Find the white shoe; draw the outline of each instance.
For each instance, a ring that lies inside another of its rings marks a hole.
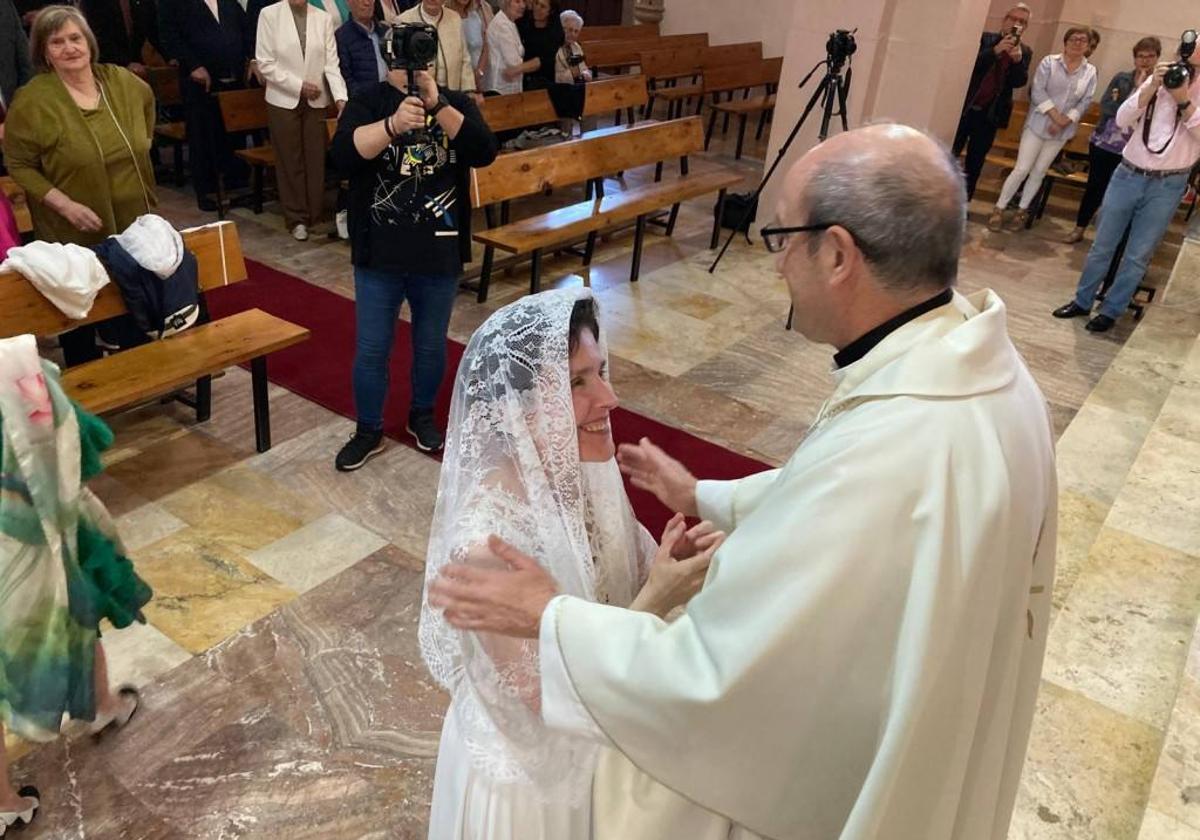
[[[303,224],[298,224],[291,230],[291,235],[298,241],[306,241],[309,237],[307,227]]]
[[[336,213],[335,218],[336,232],[340,240],[349,240],[348,219],[348,210],[342,210]]]

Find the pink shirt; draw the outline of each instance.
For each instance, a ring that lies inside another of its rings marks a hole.
[[[1165,171],[1190,169],[1200,157],[1200,73],[1189,88],[1189,98],[1196,106],[1190,119],[1181,121],[1176,131],[1177,102],[1165,87],[1159,89],[1149,135],[1149,146],[1157,150],[1169,142],[1163,154],[1152,154],[1142,139],[1142,121],[1146,109],[1137,107],[1140,93],[1154,80],[1150,77],[1121,105],[1116,114],[1116,123],[1123,129],[1134,129],[1133,134],[1124,150],[1123,159],[1133,165],[1148,170]]]

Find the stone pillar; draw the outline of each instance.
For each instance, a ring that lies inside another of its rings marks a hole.
[[[823,60],[830,31],[856,28],[857,51],[851,60],[852,80],[847,116],[851,129],[871,120],[893,120],[929,130],[947,143],[952,141],[991,0],[895,0],[886,4],[873,0],[809,0],[796,6],[788,34],[781,84],[771,130],[767,166],[771,165],[822,77],[820,70],[803,90],[796,87],[817,61]],[[779,188],[788,165],[817,143],[820,106],[807,120],[759,203],[759,222],[766,222],[774,215]],[[831,124],[831,134],[841,129],[836,117]]]
[[[633,16],[636,23],[642,24],[653,23],[658,23],[663,19],[665,0],[635,0],[633,12]]]

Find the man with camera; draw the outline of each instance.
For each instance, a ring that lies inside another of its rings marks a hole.
[[[336,166],[350,178],[349,226],[355,277],[356,345],[353,380],[357,419],[357,432],[338,454],[334,465],[341,471],[355,470],[383,449],[383,410],[388,384],[388,367],[398,313],[405,299],[410,304],[412,328],[412,400],[406,428],[423,452],[441,449],[443,438],[432,413],[446,364],[446,332],[464,261],[470,260],[470,205],[467,182],[469,168],[487,166],[495,159],[498,143],[468,95],[439,88],[428,70],[437,54],[436,29],[421,24],[393,25],[384,40],[383,54],[389,68],[386,80],[351,97],[340,119],[332,150]]]
[[[1012,113],[1013,92],[1027,84],[1033,51],[1021,44],[1021,37],[1028,25],[1031,13],[1027,5],[1022,2],[1016,4],[1006,13],[999,32],[986,32],[982,34],[978,53],[953,146],[953,152],[957,157],[966,146],[965,174],[968,198],[972,197],[979,177],[998,130],[1007,127]]]
[[[1100,310],[1086,325],[1090,332],[1106,332],[1124,313],[1186,191],[1190,172],[1200,158],[1200,74],[1192,60],[1197,38],[1196,30],[1189,30],[1182,35],[1177,61],[1159,61],[1153,74],[1121,105],[1116,115],[1117,126],[1133,132],[1104,197],[1099,225],[1073,300],[1053,311],[1054,318],[1070,318],[1089,315],[1098,291],[1123,238],[1129,233],[1123,256]]]

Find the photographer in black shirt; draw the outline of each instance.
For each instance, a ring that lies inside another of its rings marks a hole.
[[[446,332],[463,265],[470,255],[470,204],[467,180],[470,167],[486,167],[497,156],[497,141],[468,95],[438,88],[431,74],[423,69],[413,75],[418,96],[407,96],[408,77],[404,69],[390,69],[386,80],[348,100],[331,147],[336,166],[350,178],[349,224],[356,297],[356,349],[353,378],[358,430],[337,456],[335,466],[342,471],[355,470],[383,449],[383,408],[388,385],[388,366],[398,312],[407,298],[411,312],[413,349],[412,400],[406,428],[423,451],[437,451],[444,437],[435,424],[433,411],[446,363]]]

